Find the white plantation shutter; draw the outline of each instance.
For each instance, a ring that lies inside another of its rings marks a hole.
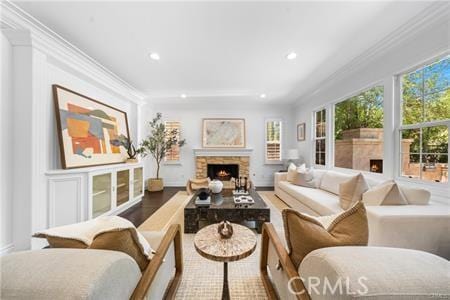
[[[277,162],[281,161],[281,138],[282,134],[281,132],[282,128],[282,124],[281,120],[267,120],[266,123],[266,162]]]
[[[179,161],[180,159],[180,148],[178,145],[174,145],[171,149],[166,152],[165,161]],[[175,129],[177,130],[177,135],[178,141],[180,138],[180,131],[181,127],[180,122],[174,121],[166,121],[165,123],[165,127],[167,134],[168,134]]]

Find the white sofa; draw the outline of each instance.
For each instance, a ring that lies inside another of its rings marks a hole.
[[[366,206],[369,224],[369,246],[378,246],[404,248],[420,250],[432,253],[448,259],[450,258],[450,206],[431,202],[425,204],[430,192],[408,188],[403,190],[403,194],[412,205]],[[330,215],[342,212],[339,202],[339,184],[348,180],[352,176],[334,171],[314,169],[314,180],[319,188],[312,188],[295,185],[287,181],[287,172],[275,173],[274,186],[276,195],[292,208],[304,213],[316,216]],[[367,184],[372,187],[382,182],[366,177]]]

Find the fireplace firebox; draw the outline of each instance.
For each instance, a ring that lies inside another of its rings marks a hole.
[[[217,179],[223,181],[228,181],[232,179],[230,178],[238,178],[239,176],[239,165],[237,164],[208,164],[207,167],[207,174],[209,178],[213,179]]]

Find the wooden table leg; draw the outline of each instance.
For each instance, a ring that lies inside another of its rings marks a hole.
[[[224,262],[224,268],[223,281],[223,285],[222,300],[228,300],[230,299],[228,283],[228,263],[226,262]]]

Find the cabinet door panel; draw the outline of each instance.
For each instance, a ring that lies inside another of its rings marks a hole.
[[[94,218],[111,210],[111,204],[112,194],[111,190],[112,184],[112,175],[110,172],[105,174],[101,174],[92,176],[92,217]]]
[[[129,200],[130,188],[130,171],[128,170],[117,171],[116,194],[116,206],[119,206],[125,203]]]
[[[143,194],[143,168],[141,167],[137,167],[139,168],[134,168],[133,173],[134,171],[133,182],[133,197],[135,198]]]

